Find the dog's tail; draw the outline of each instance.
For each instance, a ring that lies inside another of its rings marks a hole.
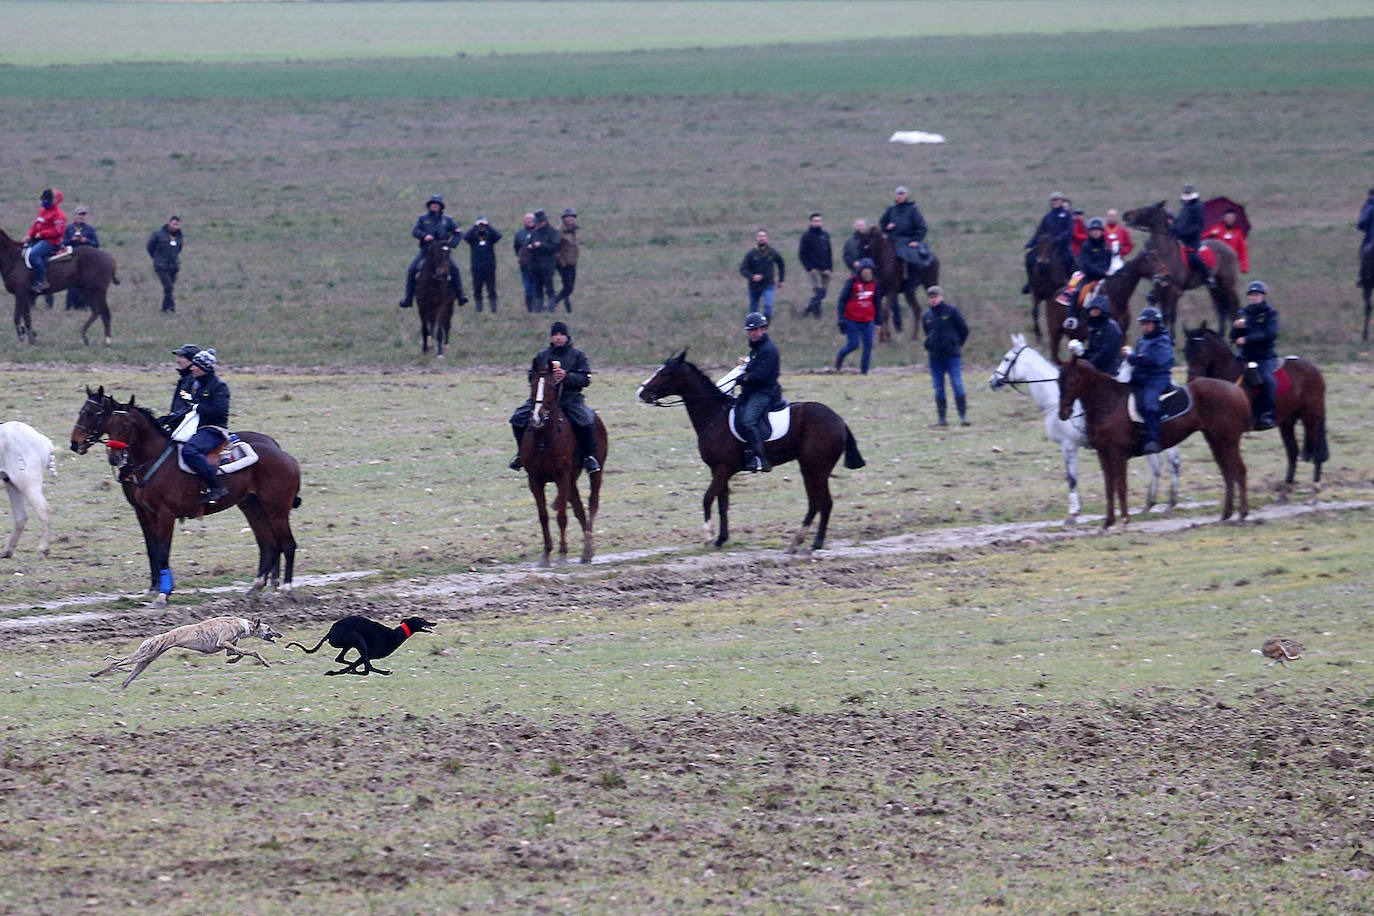
[[[289,648],[293,646],[300,648],[308,654],[312,654],[316,652],[321,648],[328,638],[328,634],[325,635],[317,644],[314,648],[307,648],[302,644],[295,642],[286,643],[284,647]]]

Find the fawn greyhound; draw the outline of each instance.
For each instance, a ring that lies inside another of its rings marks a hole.
[[[269,666],[267,660],[256,651],[239,649],[237,645],[238,640],[246,636],[257,637],[269,642],[282,636],[259,618],[247,619],[234,616],[222,616],[175,628],[165,633],[146,639],[133,654],[113,662],[102,670],[92,673],[91,677],[98,677],[118,668],[133,667],[132,671],[122,684],[125,689],[150,664],[170,648],[183,648],[209,654],[224,650],[230,664],[238,662],[243,656],[252,656],[264,666]]]

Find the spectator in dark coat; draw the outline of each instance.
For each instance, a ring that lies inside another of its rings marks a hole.
[[[555,261],[555,265],[561,280],[562,286],[550,309],[555,312],[558,301],[563,301],[567,313],[572,313],[571,296],[575,287],[577,268],[580,251],[580,243],[578,237],[579,225],[577,221],[577,214],[573,208],[565,208],[561,216],[560,243]]]
[[[865,220],[859,219],[854,222],[854,233],[846,240],[842,252],[842,260],[846,268],[852,273],[856,272],[858,262],[865,258],[872,259],[873,254],[868,235],[868,227]]]
[[[1363,287],[1367,285],[1374,286],[1374,276],[1365,277],[1364,272],[1364,266],[1374,255],[1374,187],[1368,191],[1368,197],[1361,210],[1357,222],[1357,229],[1363,232],[1363,237],[1360,250],[1361,262],[1361,276],[1357,285]]]
[[[463,239],[470,247],[470,264],[476,307],[476,311],[481,312],[483,308],[483,292],[485,288],[489,298],[492,313],[497,312],[496,266],[496,254],[495,245],[502,237],[501,233],[491,226],[486,216],[479,216],[472,227],[464,234]]]
[[[961,375],[961,351],[969,332],[966,322],[959,309],[945,301],[940,286],[931,286],[926,290],[928,307],[921,317],[925,336],[924,345],[928,352],[930,372],[933,384],[938,417],[937,427],[946,426],[946,408],[945,379],[947,375],[954,394],[961,425],[968,426],[966,397]]]
[[[892,244],[902,271],[898,292],[905,296],[909,304],[913,302],[919,272],[929,265],[929,253],[923,244],[928,230],[926,222],[905,186],[898,186],[894,193],[894,203],[885,210],[879,223]]]
[[[533,261],[533,252],[528,248],[535,226],[533,211],[524,214],[521,227],[514,233],[513,246],[521,276],[527,313],[535,311],[534,306],[535,284],[532,271]]]
[[[807,273],[812,283],[813,293],[805,313],[818,318],[821,316],[821,305],[826,294],[833,269],[833,255],[830,236],[823,228],[823,216],[819,213],[811,213],[809,220],[809,227],[800,238],[798,252],[802,269]]]
[[[542,209],[533,210],[534,227],[527,232],[525,249],[530,253],[530,270],[533,286],[533,312],[546,311],[554,311],[556,303],[553,280],[556,270],[556,262],[561,243],[560,232],[549,224],[546,212]]]
[[[72,247],[74,252],[79,247],[99,248],[99,240],[95,228],[86,221],[88,210],[83,204],[75,209],[73,220],[67,224],[63,239],[63,245]],[[67,289],[66,310],[85,309],[83,286],[74,281]]]
[[[756,246],[745,253],[738,272],[748,280],[749,311],[762,313],[771,323],[775,294],[783,285],[785,274],[785,264],[780,254],[769,245],[767,232],[761,228],[755,235]]]
[[[174,313],[176,309],[173,293],[174,287],[179,270],[179,259],[184,247],[184,239],[179,216],[173,214],[165,224],[151,235],[147,243],[146,248],[152,260],[155,272],[163,287],[162,313]]]

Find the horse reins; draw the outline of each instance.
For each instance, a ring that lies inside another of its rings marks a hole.
[[[1016,363],[1021,353],[1028,349],[1028,345],[1024,345],[1016,350],[1007,366],[1005,371],[998,370],[993,374],[1003,383],[1019,391],[1016,387],[1019,384],[1029,384],[1051,382],[1058,382],[1059,377],[1036,379],[1028,379],[1012,380],[1009,376],[1010,370]]]

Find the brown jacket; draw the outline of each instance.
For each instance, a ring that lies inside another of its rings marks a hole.
[[[577,236],[578,227],[574,224],[571,228],[565,223],[560,227],[561,233],[561,243],[556,255],[556,265],[561,267],[576,266],[579,253],[579,242]]]

